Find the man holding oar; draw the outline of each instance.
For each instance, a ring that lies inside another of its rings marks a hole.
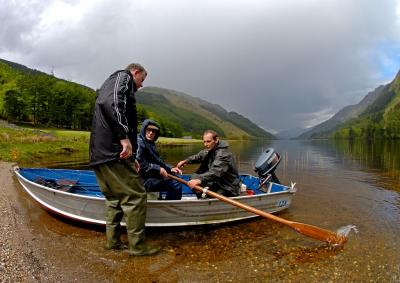
[[[182,172],[179,168],[168,166],[160,156],[157,149],[156,142],[160,133],[160,127],[158,123],[150,119],[147,119],[143,121],[140,132],[138,135],[138,149],[136,158],[140,165],[140,170],[139,172],[144,182],[144,186],[148,192],[160,192],[160,196],[159,199],[172,200],[180,200],[182,196],[182,185],[176,181],[168,178],[168,174],[174,173],[175,174],[182,174]],[[166,198],[162,198],[164,194]]]
[[[228,197],[237,196],[240,192],[240,180],[236,164],[232,153],[229,151],[227,143],[219,139],[218,134],[212,130],[206,130],[203,135],[203,142],[205,149],[196,154],[189,157],[181,161],[176,166],[180,168],[187,164],[196,163],[201,163],[199,168],[188,183],[192,189],[197,185],[207,187],[211,190]]]

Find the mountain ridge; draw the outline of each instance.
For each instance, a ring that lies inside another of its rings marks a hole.
[[[248,139],[253,137],[258,138],[274,139],[274,136],[261,128],[247,118],[235,112],[229,112],[219,105],[208,102],[200,98],[191,96],[183,92],[157,87],[145,87],[138,91],[137,102],[147,105],[150,109],[154,107],[154,103],[145,102],[152,97],[160,95],[165,99],[183,112],[189,109],[196,115],[201,115],[208,124],[215,125],[211,128],[217,128],[222,136],[226,136],[235,139]]]
[[[387,85],[380,85],[372,91],[367,94],[359,103],[351,105],[345,106],[329,119],[315,126],[311,129],[299,135],[296,139],[302,139],[317,138],[325,135],[331,132],[339,127],[344,123],[354,118],[356,118],[364,112],[370,105],[374,103],[383,92],[386,86]]]
[[[331,118],[299,136],[298,138],[343,138],[347,139],[358,138],[365,138],[369,139],[380,138],[400,138],[400,70],[391,82],[385,85],[381,85],[369,93],[357,104],[344,107]]]
[[[54,127],[63,127],[77,129],[90,129],[94,101],[96,94],[94,90],[84,85],[60,79],[51,74],[29,68],[21,64],[5,60],[0,58],[0,118],[15,122],[30,123],[34,125]],[[236,112],[229,112],[219,105],[210,103],[204,100],[182,92],[159,87],[144,87],[138,91],[136,95],[139,121],[148,118],[156,119],[161,124],[161,134],[166,136],[175,137],[190,136],[199,138],[205,129],[214,129],[223,137],[231,139],[248,139],[261,138],[274,139],[273,135],[262,129],[250,120]],[[85,119],[84,124],[79,119]]]

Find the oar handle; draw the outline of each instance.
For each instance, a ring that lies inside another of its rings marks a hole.
[[[198,191],[206,194],[210,196],[248,211],[263,217],[269,219],[276,221],[282,224],[287,225],[298,232],[309,237],[319,240],[324,241],[330,244],[336,245],[340,245],[344,244],[347,240],[347,238],[334,232],[311,225],[306,224],[297,222],[289,221],[261,210],[255,208],[244,204],[240,202],[224,196],[210,190],[207,190],[198,185],[193,188]],[[169,178],[173,179],[185,185],[189,186],[188,182],[174,175],[168,174]]]

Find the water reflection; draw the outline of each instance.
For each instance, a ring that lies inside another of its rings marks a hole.
[[[383,188],[393,190],[400,191],[400,142],[396,140],[383,140],[373,141],[353,140],[355,141],[339,140],[331,141],[332,140],[316,141],[306,142],[318,151],[329,157],[334,166],[341,166],[349,170],[361,170],[375,174],[377,174],[368,182],[376,183]]]
[[[46,236],[50,230],[55,235],[67,235],[58,241],[48,239],[49,249],[56,250],[61,262],[66,257],[84,258],[91,262],[90,270],[104,280],[110,274],[115,274],[114,281],[127,281],[140,273],[144,281],[170,281],[174,282],[197,281],[213,281],[300,282],[398,282],[400,278],[400,201],[399,193],[400,145],[397,141],[383,141],[372,143],[357,141],[277,141],[231,142],[231,148],[238,162],[241,172],[252,173],[257,158],[267,147],[274,147],[283,158],[276,172],[282,183],[288,184],[295,180],[299,189],[289,210],[278,215],[283,218],[314,225],[334,231],[338,228],[351,224],[358,228],[359,234],[351,234],[348,242],[341,250],[331,249],[324,244],[305,237],[282,225],[263,219],[257,219],[233,224],[173,229],[150,229],[148,234],[151,241],[162,243],[165,247],[164,253],[150,259],[138,259],[126,260],[126,255],[104,251],[100,246],[104,236],[100,231],[90,232],[81,227],[62,228],[69,223],[56,224],[59,220],[44,220],[50,217],[28,197],[29,213],[38,230]],[[39,167],[87,168],[87,154],[72,154],[67,156],[50,156],[45,159],[19,165]],[[161,156],[172,164],[202,149],[200,145],[160,147]],[[80,238],[79,249],[75,248],[76,238]],[[64,246],[72,246],[67,255]],[[105,261],[119,264],[104,265]],[[184,167],[189,171],[196,167]]]
[[[67,154],[59,154],[37,157],[32,157],[21,162],[19,164],[20,167],[43,167],[54,168],[77,169],[89,169],[89,165],[88,152],[74,152]]]

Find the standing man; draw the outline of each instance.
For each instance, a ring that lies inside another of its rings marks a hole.
[[[135,159],[135,154],[137,146],[137,116],[135,96],[135,92],[142,86],[147,74],[146,70],[140,64],[132,63],[124,70],[114,72],[103,84],[98,92],[96,99],[90,141],[90,164],[94,169],[100,188],[106,199],[106,249],[122,249],[127,247],[122,244],[120,237],[121,231],[120,221],[125,217],[128,240],[128,252],[132,255],[152,255],[159,251],[160,247],[148,245],[144,242],[145,236],[145,227],[147,195],[138,174],[139,165]]]
[[[210,190],[228,197],[237,196],[240,192],[240,179],[233,155],[229,150],[227,143],[219,139],[218,134],[212,130],[206,130],[203,135],[203,142],[205,149],[196,154],[191,156],[184,160],[180,161],[177,165],[178,169],[182,167],[186,164],[196,163],[200,163],[200,166],[189,182],[189,187],[193,189],[196,185],[200,185],[204,187],[209,187]]]

